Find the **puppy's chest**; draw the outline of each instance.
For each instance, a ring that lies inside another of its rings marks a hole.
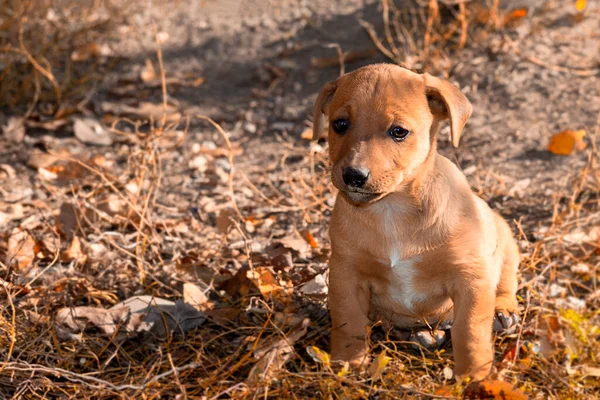
[[[374,216],[378,232],[373,232],[378,241],[370,248],[371,255],[381,268],[378,272],[383,278],[384,284],[378,284],[374,289],[374,294],[380,301],[396,303],[408,312],[415,312],[424,301],[433,297],[437,297],[444,292],[440,282],[431,275],[427,264],[428,254],[423,243],[423,238],[418,237],[406,222],[401,213],[392,209],[383,209],[381,213]]]

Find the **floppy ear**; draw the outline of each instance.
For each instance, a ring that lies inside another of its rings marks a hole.
[[[315,105],[314,109],[313,122],[313,140],[319,139],[322,134],[324,126],[324,115],[328,115],[328,106],[337,88],[337,81],[333,81],[327,83],[322,90],[317,99]]]
[[[427,73],[423,74],[426,89],[426,93],[430,109],[435,119],[442,120],[449,118],[451,130],[451,140],[454,147],[458,147],[462,131],[472,112],[472,107],[469,101],[459,88],[449,82],[430,75]]]

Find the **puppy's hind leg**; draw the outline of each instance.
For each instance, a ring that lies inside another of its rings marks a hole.
[[[520,261],[520,257],[517,245],[512,237],[510,230],[504,221],[500,225],[500,240],[503,242],[504,252],[503,262],[499,282],[496,289],[495,312],[495,316],[493,326],[494,331],[499,333],[502,332],[511,333],[515,328],[519,320],[518,313],[518,303],[516,298],[516,294],[518,286],[517,273]]]

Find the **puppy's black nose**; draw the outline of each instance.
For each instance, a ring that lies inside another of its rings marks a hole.
[[[368,179],[370,171],[365,168],[360,168],[346,167],[343,171],[342,177],[344,182],[347,186],[352,187],[358,188],[364,186]]]

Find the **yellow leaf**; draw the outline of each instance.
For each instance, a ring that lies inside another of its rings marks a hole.
[[[351,373],[350,366],[348,362],[344,362],[343,366],[342,367],[337,373],[338,376],[343,377],[348,375]]]
[[[586,0],[577,0],[575,5],[576,9],[578,12],[582,12],[585,9],[586,5]]]
[[[569,130],[566,130],[554,135],[551,139],[548,150],[554,154],[561,155],[569,155],[575,150],[581,150],[585,149],[586,143],[582,140],[586,133],[585,130],[579,130],[575,131]]]
[[[391,357],[388,357],[383,350],[372,363],[369,369],[371,379],[374,381],[380,379],[382,373],[385,368],[391,359]]]
[[[326,352],[322,350],[315,346],[307,346],[306,350],[307,352],[315,362],[324,364],[326,366],[330,366],[330,355]]]

